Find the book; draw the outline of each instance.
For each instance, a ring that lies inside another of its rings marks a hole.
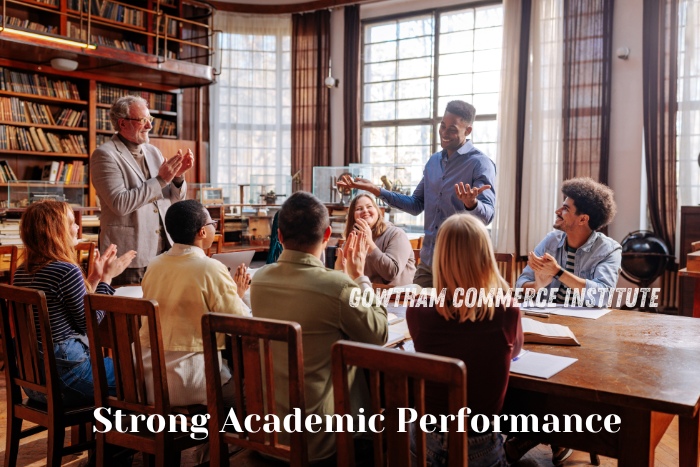
[[[581,345],[569,327],[561,325],[545,323],[528,318],[522,318],[522,324],[524,335],[524,343],[536,343],[562,345]]]

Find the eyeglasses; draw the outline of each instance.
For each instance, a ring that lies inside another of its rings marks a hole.
[[[217,220],[212,220],[212,221],[203,225],[202,228],[203,228],[209,225],[213,225],[215,229],[215,230],[219,228],[218,227],[219,221]]]
[[[138,121],[141,125],[146,125],[146,123],[151,123],[155,120],[153,116],[148,116],[150,117],[134,118],[124,118],[124,120]]]

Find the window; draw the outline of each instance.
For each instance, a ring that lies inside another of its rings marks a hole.
[[[700,8],[696,1],[681,0],[678,5],[678,64],[677,93],[678,109],[676,121],[677,141],[677,161],[678,207],[686,205],[696,205],[700,203],[700,169],[698,165],[700,161],[698,153],[700,146]],[[679,227],[676,232],[681,232]]]
[[[211,99],[212,140],[211,157],[211,180],[217,187],[232,184],[260,184],[266,192],[272,189],[278,193],[286,193],[283,178],[275,175],[291,173],[291,19],[287,17],[261,17],[218,14],[216,28],[225,31],[218,36],[218,49],[221,56],[221,74],[212,90]],[[258,203],[260,194],[247,191],[245,199],[239,202]],[[238,190],[225,191],[224,195],[233,203],[238,197]]]
[[[502,5],[493,5],[446,10],[395,19],[382,19],[365,23],[363,38],[363,74],[362,151],[363,163],[409,165],[422,166],[439,147],[437,130],[448,101],[458,99],[473,103],[478,113],[471,138],[477,147],[492,158],[496,155],[497,119],[500,79],[502,31]]]

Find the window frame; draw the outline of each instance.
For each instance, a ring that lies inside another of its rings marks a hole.
[[[362,136],[365,128],[379,128],[409,126],[423,125],[431,127],[432,135],[430,147],[430,154],[426,155],[424,163],[428,160],[429,156],[437,152],[439,145],[439,135],[437,130],[442,120],[443,115],[438,107],[439,101],[439,73],[440,20],[442,14],[473,8],[498,5],[504,4],[501,0],[484,0],[437,8],[426,9],[406,12],[366,19],[361,22],[361,55],[360,108],[361,162],[365,164],[371,162],[364,159],[364,151],[365,147]],[[366,26],[414,17],[418,17],[423,15],[432,15],[434,23],[433,38],[433,69],[431,78],[433,82],[431,91],[432,107],[432,117],[422,118],[365,121],[365,84],[365,54],[365,34]],[[498,114],[476,114],[474,121],[497,121]]]

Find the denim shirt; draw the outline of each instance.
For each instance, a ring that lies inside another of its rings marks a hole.
[[[496,166],[492,160],[473,146],[470,139],[448,158],[445,150],[439,151],[432,155],[426,164],[423,173],[423,178],[411,196],[380,189],[380,195],[388,204],[415,216],[425,210],[424,224],[425,236],[420,254],[421,262],[429,266],[432,265],[433,250],[438,229],[447,218],[456,213],[466,212],[476,216],[487,225],[491,222],[494,216]],[[487,185],[492,186],[477,197],[477,205],[470,211],[456,195],[454,185],[460,182],[468,183],[472,188]]]
[[[578,248],[575,255],[574,275],[586,280],[586,289],[605,288],[615,288],[618,280],[621,262],[621,247],[619,243],[599,232],[593,232],[584,245]],[[554,257],[562,268],[566,263],[566,233],[556,230],[549,233],[535,248],[534,253],[540,257],[547,253]],[[534,271],[527,265],[516,282],[516,288],[521,288],[527,282],[535,281]],[[562,282],[554,278],[548,287],[550,291],[558,289]]]

